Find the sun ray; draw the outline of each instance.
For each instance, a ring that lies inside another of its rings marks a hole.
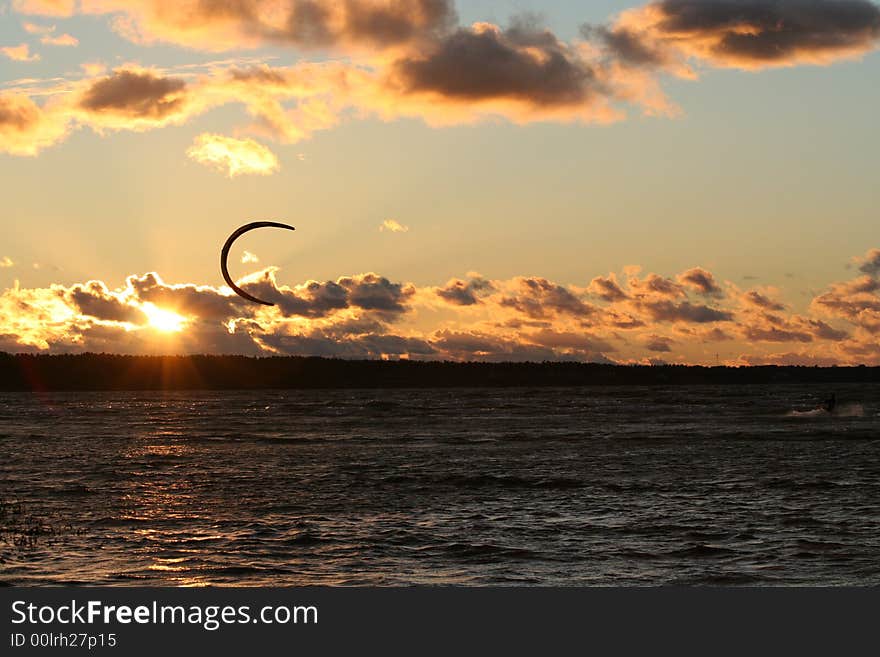
[[[160,308],[150,302],[146,302],[140,307],[148,319],[149,325],[160,332],[171,333],[179,332],[183,329],[187,322],[186,318],[172,311]]]

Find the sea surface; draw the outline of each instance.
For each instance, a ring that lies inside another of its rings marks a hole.
[[[7,584],[250,585],[880,585],[880,386],[836,386],[838,413],[813,410],[831,391],[808,385],[759,386],[121,393],[0,394],[0,582]]]

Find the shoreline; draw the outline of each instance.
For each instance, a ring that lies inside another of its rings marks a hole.
[[[101,354],[58,355],[0,354],[0,391],[144,391],[169,390],[371,389],[536,388],[550,387],[800,384],[863,384],[880,383],[880,367],[747,366],[629,365],[565,362],[482,362],[350,360],[292,356],[278,357],[218,356],[136,356]]]

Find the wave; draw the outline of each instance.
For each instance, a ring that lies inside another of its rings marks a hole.
[[[821,418],[844,417],[864,417],[864,409],[861,403],[849,403],[840,405],[831,412],[823,408],[816,408],[804,411],[794,410],[790,410],[785,417],[802,418]]]

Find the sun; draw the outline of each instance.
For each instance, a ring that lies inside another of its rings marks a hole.
[[[186,323],[186,318],[178,314],[168,310],[162,309],[149,302],[142,304],[141,310],[146,314],[150,326],[161,332],[172,333],[181,331]]]

